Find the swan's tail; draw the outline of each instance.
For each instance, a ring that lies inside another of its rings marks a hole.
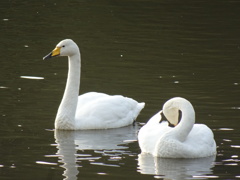
[[[138,105],[139,113],[145,106],[145,102],[140,102],[142,103],[138,103]]]
[[[134,120],[136,120],[136,119],[141,111],[145,106],[145,103],[143,102],[139,103],[138,103],[134,114],[135,114]]]

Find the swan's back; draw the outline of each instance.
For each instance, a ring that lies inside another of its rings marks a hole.
[[[140,103],[130,98],[124,97],[120,95],[116,95],[112,96],[102,93],[90,92],[79,96],[78,100],[78,104],[75,117],[76,121],[76,129],[101,129],[116,128],[126,126],[132,124],[137,117],[140,112],[144,107],[145,103]]]

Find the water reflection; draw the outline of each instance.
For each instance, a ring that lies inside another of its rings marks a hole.
[[[149,174],[163,176],[162,178],[173,179],[182,179],[198,177],[199,178],[208,176],[213,173],[212,169],[214,166],[215,156],[208,157],[204,158],[190,159],[176,159],[158,158],[151,156],[153,155],[147,154],[139,154],[138,159],[138,171],[142,174]]]
[[[136,135],[139,128],[136,124],[135,126],[129,126],[121,128],[116,129],[100,130],[73,131],[55,130],[55,137],[58,151],[56,153],[59,159],[59,162],[64,164],[60,166],[65,169],[63,175],[65,179],[72,180],[76,179],[79,172],[78,167],[81,167],[81,161],[89,161],[92,165],[115,166],[117,165],[113,164],[106,164],[100,161],[103,156],[108,156],[111,158],[116,157],[113,159],[118,160],[117,156],[122,154],[127,153],[128,146],[126,144],[133,141],[138,140]],[[94,150],[94,152],[90,153],[84,150]],[[99,155],[100,156],[96,156],[95,153]]]

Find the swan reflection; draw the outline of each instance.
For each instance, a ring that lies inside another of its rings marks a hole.
[[[78,172],[78,167],[81,167],[81,161],[86,160],[91,161],[91,164],[94,164],[94,161],[101,159],[102,155],[107,156],[107,155],[111,156],[115,152],[118,154],[129,153],[127,149],[128,149],[127,143],[137,140],[137,132],[140,128],[136,125],[134,126],[129,126],[117,129],[97,130],[70,131],[60,130],[55,130],[54,133],[58,151],[57,150],[57,154],[59,158],[59,162],[63,163],[62,167],[65,169],[63,176],[67,178],[64,179],[73,180],[77,179]],[[98,153],[100,157],[93,156],[88,152],[84,154],[84,150],[95,150],[91,153]],[[81,151],[81,154],[77,154],[77,151]]]
[[[203,158],[185,159],[178,159],[164,158],[154,157],[150,154],[143,154],[143,153],[138,155],[138,171],[143,174],[147,174],[158,175],[162,176],[162,178],[171,179],[179,179],[194,178],[194,176],[199,177],[207,175],[212,174],[212,169],[214,165],[215,157],[216,156],[207,157]]]

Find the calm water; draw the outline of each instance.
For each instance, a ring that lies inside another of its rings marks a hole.
[[[44,1],[17,0],[15,1],[0,1],[0,32],[1,36],[0,51],[1,56],[0,69],[0,118],[1,122],[0,131],[0,179],[125,179],[240,179],[240,61],[240,1],[230,1],[176,1],[141,0],[107,1],[83,1],[72,0]],[[55,131],[53,125],[56,112],[64,90],[67,71],[67,58],[54,59],[50,61],[42,61],[42,57],[52,50],[59,41],[66,38],[72,38],[80,45],[82,56],[82,76],[80,93],[91,91],[104,92],[110,94],[121,94],[138,100],[146,102],[146,106],[138,118],[136,126],[132,126],[113,130],[79,131],[75,132]],[[139,155],[140,151],[136,138],[138,130],[148,119],[160,109],[165,101],[174,96],[182,96],[191,101],[196,110],[197,122],[206,124],[213,130],[218,147],[216,157],[189,160],[163,159]]]

